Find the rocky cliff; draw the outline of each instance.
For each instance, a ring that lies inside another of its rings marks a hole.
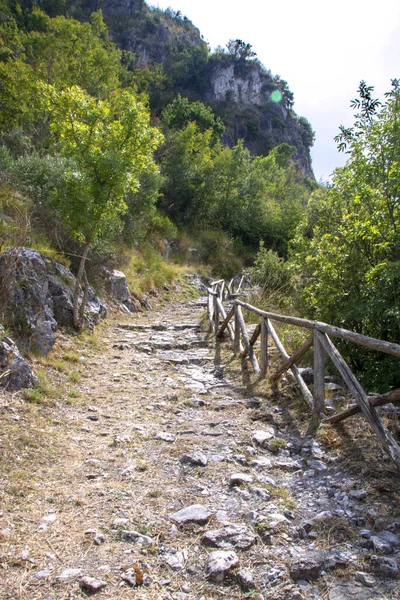
[[[69,14],[82,19],[88,18],[90,13],[101,8],[112,39],[119,47],[133,53],[133,63],[136,68],[153,68],[155,64],[161,65],[166,76],[162,91],[149,88],[152,107],[158,114],[179,92],[192,100],[200,100],[212,107],[227,127],[222,141],[232,146],[240,139],[244,140],[246,146],[255,154],[267,154],[271,148],[284,142],[296,147],[295,159],[304,173],[313,177],[309,150],[313,142],[313,132],[307,120],[296,115],[292,108],[292,95],[284,81],[274,76],[256,60],[239,58],[225,52],[210,53],[198,29],[184,16],[169,9],[164,11],[149,8],[143,0],[76,0],[69,3]]]

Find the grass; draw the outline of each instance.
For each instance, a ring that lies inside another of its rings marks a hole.
[[[282,486],[274,486],[268,484],[264,486],[269,493],[271,498],[276,499],[282,508],[287,508],[285,509],[293,510],[297,508],[297,505],[295,501],[292,497],[288,489]]]

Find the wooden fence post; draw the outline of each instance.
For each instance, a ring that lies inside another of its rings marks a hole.
[[[314,401],[314,410],[317,414],[324,412],[325,406],[325,350],[321,339],[323,335],[315,328],[313,333],[314,339],[313,345],[314,347],[314,389],[313,393]]]
[[[266,376],[268,368],[268,325],[267,320],[262,316],[261,323],[261,340],[260,363],[260,378],[264,379]]]
[[[216,294],[213,299],[214,299],[214,328],[216,334],[218,332],[219,324],[219,315],[218,298],[218,294]]]
[[[236,357],[240,352],[240,328],[239,311],[239,307],[236,303],[234,306],[235,313],[234,314],[234,350]]]

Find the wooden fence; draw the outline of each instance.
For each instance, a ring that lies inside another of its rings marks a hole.
[[[272,382],[278,381],[285,371],[290,370],[297,382],[304,398],[312,411],[319,416],[325,409],[325,360],[326,354],[330,358],[356,401],[356,405],[331,417],[323,419],[325,423],[336,423],[358,412],[362,412],[391,458],[400,468],[400,447],[377,413],[374,407],[391,402],[400,401],[400,389],[381,396],[368,397],[355,376],[333,343],[331,337],[339,338],[375,350],[387,353],[400,358],[400,345],[373,338],[321,322],[267,312],[239,300],[238,298],[243,281],[243,277],[238,287],[234,290],[232,280],[228,285],[224,280],[214,281],[208,290],[208,300],[207,305],[210,328],[219,339],[227,331],[232,342],[235,355],[243,359],[248,357],[255,372],[262,379],[268,375]],[[301,347],[290,357],[286,351],[271,321],[281,322],[309,330],[310,335]],[[313,393],[309,390],[296,364],[312,346],[314,357],[314,378]],[[282,356],[283,362],[274,373],[269,374],[268,343],[270,337]],[[251,336],[247,330],[243,314],[243,307],[260,318]],[[260,337],[259,354],[257,359],[254,345]],[[225,309],[224,304],[227,299],[230,307]]]

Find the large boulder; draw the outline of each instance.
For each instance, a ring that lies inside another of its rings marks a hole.
[[[38,380],[28,363],[22,358],[13,340],[6,336],[4,329],[0,325],[0,385],[9,389],[18,389],[32,387]]]
[[[132,301],[130,292],[126,276],[122,271],[116,270],[110,270],[106,268],[103,268],[104,282],[107,293],[114,299],[121,304],[131,312],[135,311],[136,307]]]
[[[49,258],[43,256],[36,250],[21,247],[12,249],[0,255],[0,285],[3,293],[0,299],[7,317],[23,345],[29,350],[34,350],[46,355],[55,343],[55,331],[58,326],[73,326],[73,291],[75,284],[75,277],[67,267]],[[105,306],[90,287],[85,317],[86,324],[90,326],[98,322],[100,318],[106,314]]]

